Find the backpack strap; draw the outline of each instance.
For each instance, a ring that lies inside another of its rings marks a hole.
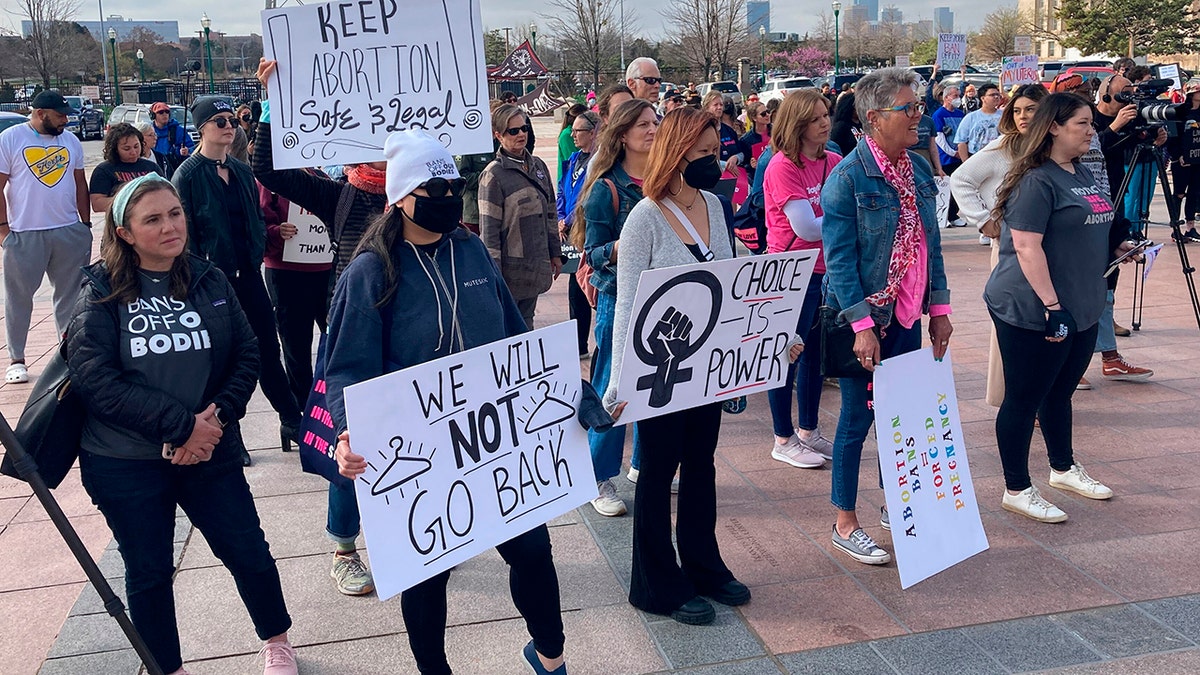
[[[618,194],[616,190],[615,183],[610,179],[607,178],[603,179],[609,190],[611,195],[613,212],[615,218],[619,212],[619,201]]]
[[[331,239],[331,245],[336,257],[339,242],[340,242],[353,205],[356,190],[348,184],[343,186],[335,209],[333,228],[333,236]]]

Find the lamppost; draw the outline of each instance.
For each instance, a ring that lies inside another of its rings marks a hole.
[[[758,30],[760,38],[760,72],[761,78],[760,91],[764,89],[767,80],[767,76],[765,66],[765,39],[766,31],[765,26],[760,25]]]
[[[537,27],[535,23],[531,23],[530,26],[532,48],[536,53],[537,47],[537,41],[536,43],[537,35]]]
[[[116,40],[117,34],[116,30],[111,27],[108,30],[108,35],[112,57],[113,67],[113,79],[115,86],[115,91],[114,98],[116,105],[121,105],[122,101],[120,86],[119,72],[117,68]]]
[[[207,67],[209,79],[209,93],[213,92],[215,88],[213,73],[213,69],[211,49],[211,40],[210,35],[211,21],[205,12],[201,18],[201,24],[205,38]]]
[[[138,49],[136,53],[137,58],[139,63],[139,82],[144,82],[144,53],[142,49]]]
[[[841,2],[837,0],[832,1],[832,8],[835,19],[835,68],[834,72],[835,76],[840,70],[840,40],[839,17],[841,6]]]
[[[513,31],[512,27],[504,27],[499,30],[503,30],[505,34],[505,54],[507,57],[510,47],[510,31]]]

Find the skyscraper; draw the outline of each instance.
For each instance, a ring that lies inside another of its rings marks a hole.
[[[854,0],[854,5],[860,5],[866,7],[866,21],[879,21],[879,0]]]
[[[767,33],[771,33],[770,16],[770,4],[769,0],[751,0],[746,3],[747,28],[750,35],[753,39],[757,39],[759,32],[761,26]]]
[[[899,24],[903,23],[903,12],[898,8],[894,6],[886,7],[881,11],[880,22]]]
[[[935,33],[954,33],[954,12],[948,7],[935,7],[933,11],[933,20]]]

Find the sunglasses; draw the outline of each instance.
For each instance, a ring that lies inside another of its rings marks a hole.
[[[461,178],[450,180],[438,177],[435,177],[418,186],[426,191],[430,197],[437,198],[445,197],[448,193],[456,196],[461,195],[465,188],[466,180]]]
[[[659,77],[639,77],[641,78],[636,78],[650,85],[658,85],[663,82],[663,78]]]
[[[229,126],[234,126],[236,123],[233,117],[215,117],[208,121],[214,124],[218,128],[223,129]]]
[[[758,116],[761,117],[765,118],[769,118],[771,114],[769,111],[764,111],[759,112]]]
[[[517,136],[522,133],[530,133],[532,130],[530,124],[525,124],[525,125],[518,127],[507,128],[504,132],[506,134],[513,137]]]
[[[169,115],[169,110],[163,110],[153,113],[156,115]]]

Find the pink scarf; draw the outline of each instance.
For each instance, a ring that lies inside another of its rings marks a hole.
[[[886,180],[899,193],[901,206],[900,215],[888,268],[886,285],[883,289],[867,297],[866,301],[872,305],[880,307],[895,301],[902,281],[919,256],[921,237],[923,232],[916,200],[914,170],[906,150],[895,165],[889,160],[870,135],[863,136],[865,142]]]

